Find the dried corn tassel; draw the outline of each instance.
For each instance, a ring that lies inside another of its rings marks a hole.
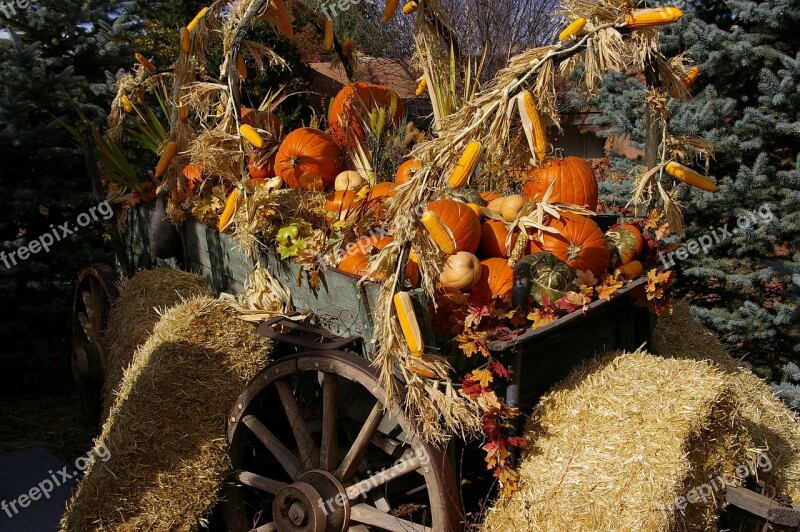
[[[449,229],[444,224],[435,212],[426,211],[421,218],[422,224],[429,232],[433,240],[445,254],[449,255],[455,253],[456,249],[456,243]]]
[[[406,292],[399,292],[394,295],[393,300],[397,316],[404,336],[409,349],[412,354],[417,357],[421,356],[424,350],[424,345],[419,325],[410,295]]]
[[[529,147],[537,162],[543,161],[547,155],[548,145],[545,131],[542,122],[541,117],[535,104],[532,94],[528,91],[523,91],[518,97],[518,105],[523,128],[525,132]]]
[[[175,142],[169,142],[166,146],[158,163],[155,170],[155,177],[159,178],[165,174],[171,163],[178,151],[178,144]]]
[[[454,190],[460,188],[466,184],[468,180],[475,170],[482,153],[482,146],[480,142],[476,141],[469,142],[456,165],[449,179],[449,187]]]

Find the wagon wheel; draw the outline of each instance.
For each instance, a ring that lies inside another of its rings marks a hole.
[[[385,530],[394,531],[447,531],[461,529],[461,506],[452,468],[445,453],[415,437],[412,424],[401,409],[402,391],[396,392],[394,402],[386,406],[384,389],[379,386],[376,373],[363,358],[339,351],[315,351],[284,358],[274,363],[253,379],[234,405],[228,424],[229,451],[233,469],[224,491],[223,511],[227,530],[240,530],[309,532]]]
[[[110,304],[119,294],[117,286],[118,276],[114,269],[106,264],[95,264],[82,270],[77,278],[73,306],[73,347],[71,357],[72,374],[78,386],[81,399],[89,415],[94,419],[99,418],[105,363],[105,356],[103,351],[101,337],[107,326]]]

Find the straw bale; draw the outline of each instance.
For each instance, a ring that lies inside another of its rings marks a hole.
[[[106,354],[106,369],[103,394],[103,418],[107,417],[122,379],[123,373],[130,363],[137,348],[146,341],[160,317],[161,312],[191,297],[209,294],[209,289],[201,276],[181,271],[164,268],[141,271],[120,285],[120,295],[113,305],[109,317],[108,330],[104,337],[104,350]]]
[[[760,474],[766,482],[777,489],[778,494],[791,497],[796,503],[800,501],[800,424],[797,416],[777,397],[763,380],[731,358],[718,338],[694,319],[686,302],[681,302],[674,307],[673,315],[660,318],[654,333],[653,352],[659,356],[712,361],[724,372],[737,401],[740,413],[754,443],[766,449],[773,469]]]
[[[106,461],[96,460],[90,466],[69,503],[61,524],[63,530],[145,530],[182,531],[197,530],[215,503],[220,486],[230,466],[226,453],[225,424],[227,412],[245,385],[267,364],[271,346],[268,339],[256,333],[254,326],[239,319],[229,304],[206,297],[196,297],[167,310],[157,324],[147,342],[138,349],[125,375],[116,401],[95,445],[109,449],[98,456],[111,456]]]
[[[581,366],[542,399],[525,428],[529,447],[520,462],[520,490],[488,511],[483,529],[489,531],[525,530],[569,531],[578,530],[649,531],[713,529],[723,491],[710,488],[711,495],[687,505],[681,513],[675,502],[722,475],[732,484],[736,484],[735,466],[748,463],[747,450],[750,445],[737,415],[732,392],[724,375],[708,362],[659,358],[643,352],[613,355]]]

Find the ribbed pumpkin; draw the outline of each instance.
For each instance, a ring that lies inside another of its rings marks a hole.
[[[481,225],[481,237],[478,249],[478,255],[487,258],[508,258],[509,255],[506,248],[506,241],[508,234],[505,223],[497,220],[488,220]],[[511,244],[512,250],[519,236],[515,234],[512,237]]]
[[[355,212],[354,206],[357,204],[357,198],[355,192],[348,190],[343,191],[338,191],[330,194],[326,197],[325,208],[332,216],[337,218],[340,220],[345,220]]]
[[[475,253],[481,238],[481,230],[479,218],[475,214],[466,204],[458,201],[446,199],[434,201],[428,204],[427,209],[437,214],[443,223],[450,231],[454,238],[456,246],[456,252],[461,251],[466,251],[470,253]]]
[[[421,162],[415,159],[411,159],[406,161],[399,166],[396,173],[395,183],[399,185],[407,183],[413,178],[415,173],[421,169]]]
[[[376,200],[389,197],[393,197],[396,193],[397,184],[389,182],[382,182],[384,183],[379,183],[372,187],[369,191],[367,197],[370,200]]]
[[[481,264],[476,256],[470,253],[462,251],[448,257],[439,281],[442,288],[448,289],[465,290],[473,287],[480,279],[482,272]]]
[[[547,191],[551,182],[555,181],[553,192],[549,199],[550,203],[558,202],[575,204],[593,210],[597,210],[598,198],[598,190],[597,183],[594,173],[588,163],[582,158],[570,156],[563,159],[548,159],[541,165],[530,170],[528,180],[523,187],[523,196],[528,201],[538,201],[542,199]]]
[[[513,286],[513,270],[509,267],[506,259],[498,258],[492,258],[481,261],[481,277],[477,284],[472,288],[472,293],[479,301],[488,302],[497,296],[506,300],[510,300]]]
[[[248,172],[251,179],[257,180],[270,178],[275,176],[275,152],[269,157],[263,150],[259,150],[249,156]]]
[[[564,262],[551,253],[540,251],[527,256],[519,261],[514,270],[514,305],[522,308],[526,302],[528,294],[532,294],[536,303],[543,304],[546,295],[552,303],[561,298],[567,290],[577,290],[573,283],[576,276],[575,272]]]
[[[638,227],[632,224],[618,224],[610,228],[605,235],[610,254],[611,264],[612,267],[618,267],[629,263],[638,258],[642,251],[643,247],[643,238],[641,232]]]
[[[371,258],[393,241],[393,237],[375,235],[370,237],[363,237],[352,246],[346,256],[340,260],[337,266],[338,269],[358,276],[363,276],[367,271],[370,265]],[[419,286],[420,275],[419,266],[416,261],[410,259],[407,264],[405,272],[406,277],[414,287]],[[379,276],[376,280],[383,280],[383,276]]]
[[[607,270],[610,264],[610,256],[602,230],[594,221],[587,217],[571,213],[562,213],[560,219],[552,219],[547,224],[558,230],[559,234],[544,232],[541,249],[552,253],[575,270],[590,271],[598,277]],[[532,239],[532,252],[539,251],[537,241]]]
[[[256,128],[264,129],[276,135],[279,133],[282,124],[279,117],[272,112],[260,111],[250,108],[242,107],[240,112],[241,119],[241,123]]]
[[[395,103],[395,109],[391,119],[392,124],[396,126],[401,122],[404,112],[402,100],[387,86],[362,82],[357,82],[345,86],[337,95],[332,102],[329,109],[328,118],[329,129],[333,138],[340,146],[351,147],[355,139],[362,142],[365,138],[361,124],[361,119],[374,109],[381,108],[390,109],[393,99]]]
[[[494,191],[483,191],[485,192],[480,192],[480,195],[485,202],[487,204],[492,201],[501,197],[503,196],[498,192]]]
[[[289,187],[294,188],[298,186],[300,177],[308,173],[315,174],[321,177],[326,188],[333,187],[336,177],[340,171],[340,149],[333,141],[330,136],[319,130],[311,128],[301,128],[292,132],[285,138],[278,151],[275,158],[275,172]]]

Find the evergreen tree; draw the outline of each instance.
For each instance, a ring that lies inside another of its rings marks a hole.
[[[706,254],[701,252],[678,264],[684,291],[692,298],[694,314],[744,354],[762,355],[777,354],[800,356],[800,253],[797,246],[800,241],[800,91],[800,34],[795,29],[800,15],[793,0],[769,0],[762,2],[736,0],[725,3],[701,2],[684,8],[686,14],[680,22],[663,30],[666,55],[673,55],[685,50],[701,70],[701,77],[691,89],[691,100],[670,102],[670,131],[675,135],[697,135],[710,141],[717,152],[709,170],[720,187],[715,194],[686,189],[681,199],[689,206],[687,240],[711,233],[726,225],[731,234],[718,243]],[[603,134],[630,134],[636,146],[643,142],[643,88],[640,81],[609,76],[597,101],[604,115],[596,122],[603,127]],[[614,158],[614,166],[624,169],[632,163]]]

